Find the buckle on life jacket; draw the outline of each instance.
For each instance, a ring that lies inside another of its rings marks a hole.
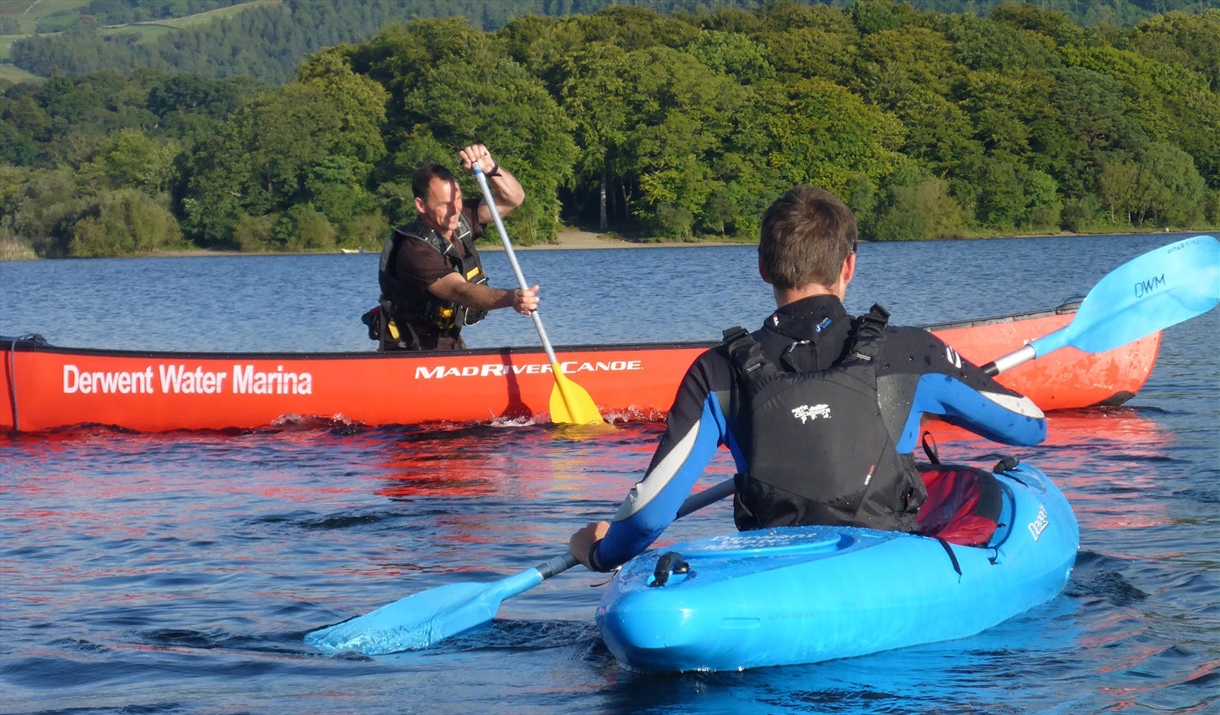
[[[382,327],[383,320],[386,335],[391,339],[397,341],[401,339],[399,330],[393,318],[388,316],[388,312],[378,305],[361,315],[361,322],[367,326],[369,340],[382,341]]]
[[[740,326],[736,326],[723,331],[724,342],[732,360],[741,368],[743,374],[748,377],[755,371],[767,363],[766,359],[763,355],[759,343],[752,337],[750,333]]]

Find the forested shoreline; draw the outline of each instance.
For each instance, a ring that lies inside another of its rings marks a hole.
[[[986,17],[921,11],[885,0],[862,0],[842,9],[789,2],[668,16],[637,7],[612,7],[587,15],[520,17],[491,32],[454,17],[389,25],[365,42],[339,45],[308,57],[285,84],[144,69],[55,76],[42,83],[0,84],[0,236],[28,244],[38,256],[108,256],[192,247],[249,251],[334,250],[336,246],[379,246],[390,228],[413,215],[410,174],[421,161],[452,163],[457,146],[480,140],[521,180],[529,200],[508,222],[515,239],[527,244],[552,240],[562,223],[610,230],[642,240],[753,237],[764,206],[796,182],[821,185],[843,197],[860,219],[864,238],[886,240],[1035,233],[1194,229],[1220,224],[1220,10],[1158,15],[1125,29],[1078,25],[1062,13],[1028,5],[999,5]]]

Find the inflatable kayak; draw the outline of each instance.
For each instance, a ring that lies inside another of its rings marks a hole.
[[[595,616],[605,642],[622,665],[648,672],[731,670],[822,661],[971,636],[1055,597],[1064,587],[1074,563],[1079,537],[1078,525],[1069,503],[1051,480],[1033,466],[1008,464],[991,479],[997,513],[991,534],[981,546],[954,545],[951,538],[842,527],[790,527],[703,538],[645,553],[626,565],[608,587]],[[920,517],[937,511],[925,504]]]

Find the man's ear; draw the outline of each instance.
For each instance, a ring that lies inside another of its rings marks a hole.
[[[421,214],[425,212],[426,206],[425,202],[419,197],[414,198],[414,203],[417,210]]]
[[[840,278],[845,288],[853,279],[856,266],[856,261],[857,255],[854,251],[845,260],[841,270]]]
[[[764,282],[768,284],[772,284],[772,280],[766,268],[763,263],[761,255],[758,260],[758,268],[759,274],[761,278]]]

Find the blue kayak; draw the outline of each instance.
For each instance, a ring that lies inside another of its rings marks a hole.
[[[1040,471],[1024,464],[995,475],[1001,493],[997,528],[983,547],[958,546],[928,536],[850,527],[790,527],[703,538],[643,554],[627,564],[608,587],[595,617],[606,644],[622,664],[633,669],[652,672],[728,670],[822,661],[971,636],[1055,597],[1065,586],[1075,559],[1080,534],[1073,511],[1058,487]]]

